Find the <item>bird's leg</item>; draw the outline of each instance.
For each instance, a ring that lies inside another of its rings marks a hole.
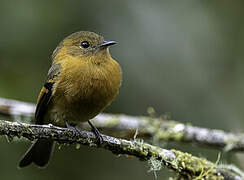
[[[92,130],[96,137],[98,141],[98,145],[100,145],[103,141],[102,135],[101,134],[97,128],[89,121],[91,120],[88,120],[89,125],[91,126]]]
[[[80,134],[81,134],[80,129],[76,128],[77,127],[72,126],[67,122],[69,121],[65,121],[66,128],[67,128],[74,131],[79,133]]]

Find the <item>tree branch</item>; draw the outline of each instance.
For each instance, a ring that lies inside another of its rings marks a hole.
[[[120,139],[109,136],[102,135],[103,141],[98,147],[96,144],[97,139],[92,132],[82,131],[79,133],[66,128],[62,128],[51,125],[37,125],[14,122],[5,121],[1,120],[0,123],[0,135],[7,135],[11,139],[14,137],[24,137],[30,140],[34,140],[39,138],[48,139],[52,139],[56,141],[61,144],[78,144],[102,148],[108,150],[117,155],[124,154],[134,156],[142,160],[150,162],[152,170],[159,170],[158,166],[165,166],[179,174],[181,178],[188,179],[192,179],[196,178],[201,179],[221,180],[227,178],[228,176],[228,180],[238,180],[242,178],[231,171],[226,169],[220,168],[215,164],[209,161],[176,150],[169,150],[160,148],[143,142],[138,140],[130,141],[124,139]]]
[[[136,117],[123,115],[99,114],[93,121],[95,126],[100,129],[106,134],[124,138],[133,137],[137,128],[139,132],[137,137],[153,137],[154,139],[166,141],[171,141],[190,142],[197,143],[200,145],[206,145],[210,147],[219,148],[223,149],[227,151],[244,151],[244,133],[241,134],[226,132],[222,130],[204,128],[188,125],[171,120],[163,120],[162,118],[144,117]],[[30,103],[0,98],[0,114],[16,117],[32,118],[35,110],[35,105]],[[90,128],[87,123],[84,123],[79,126],[83,129],[89,130]]]

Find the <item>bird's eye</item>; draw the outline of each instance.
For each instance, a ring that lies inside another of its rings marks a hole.
[[[91,45],[86,41],[83,41],[82,43],[81,41],[81,47],[83,48],[87,48]]]

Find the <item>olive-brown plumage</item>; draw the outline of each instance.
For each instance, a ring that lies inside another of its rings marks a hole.
[[[110,55],[108,47],[116,43],[113,41],[105,41],[103,37],[91,32],[85,31],[81,31],[72,34],[64,39],[58,46],[53,53],[52,57],[53,61],[48,73],[46,82],[40,92],[37,102],[37,106],[35,116],[36,124],[46,124],[51,123],[58,126],[65,127],[66,123],[73,125],[75,125],[80,122],[88,121],[94,117],[113,101],[118,92],[121,82],[121,70],[119,65]],[[53,141],[40,139],[30,147],[19,163],[19,167],[25,167],[32,163],[32,162],[41,167],[47,165],[53,148]]]

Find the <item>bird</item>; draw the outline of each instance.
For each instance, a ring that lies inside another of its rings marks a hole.
[[[104,40],[103,36],[97,34],[89,31],[80,31],[72,34],[63,39],[57,46],[52,55],[52,63],[47,75],[46,80],[41,90],[37,99],[37,104],[35,114],[35,124],[41,125],[46,124],[52,124],[56,126],[74,129],[77,124],[88,121],[93,131],[98,139],[98,143],[101,143],[102,137],[96,127],[89,121],[105,109],[114,99],[118,93],[121,85],[122,77],[122,73],[121,68],[118,62],[112,58],[109,51],[109,47],[117,43],[116,41],[108,40]],[[18,166],[21,168],[25,167],[33,163],[39,167],[46,167],[50,159],[55,143],[52,139],[37,139],[22,157]]]

